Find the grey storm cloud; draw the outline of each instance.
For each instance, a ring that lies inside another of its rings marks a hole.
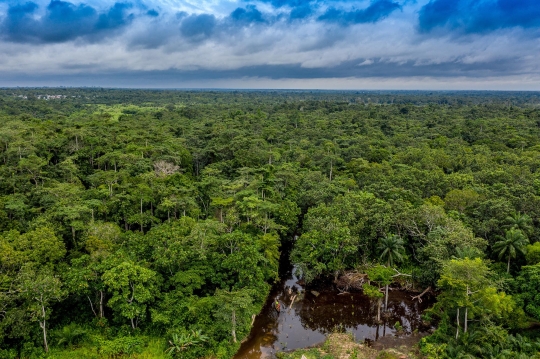
[[[228,70],[212,70],[208,69],[186,70],[136,71],[92,72],[88,74],[66,74],[59,77],[69,80],[84,80],[100,78],[108,80],[109,84],[142,81],[158,80],[165,85],[185,81],[239,78],[251,77],[255,78],[282,79],[342,78],[352,77],[367,78],[427,77],[444,77],[448,78],[464,76],[478,78],[490,77],[504,75],[519,75],[524,73],[516,63],[521,63],[519,57],[482,63],[465,64],[458,60],[436,64],[418,65],[413,61],[408,61],[400,64],[379,59],[370,59],[370,66],[364,66],[360,65],[366,62],[366,58],[359,58],[342,63],[337,66],[312,68],[303,67],[299,64],[246,66]],[[43,75],[41,79],[47,79],[50,75]],[[53,76],[58,79],[58,74]],[[9,73],[3,75],[9,77]]]

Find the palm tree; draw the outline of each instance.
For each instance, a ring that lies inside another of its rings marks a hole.
[[[525,234],[530,233],[532,229],[532,221],[531,217],[526,214],[521,214],[520,212],[516,212],[511,215],[506,217],[505,222],[506,220],[506,228],[513,228],[521,230]]]
[[[511,258],[515,258],[518,251],[524,255],[525,247],[529,242],[526,237],[520,229],[512,228],[506,232],[505,237],[499,236],[496,237],[500,240],[493,245],[493,250],[497,252],[500,260],[506,255],[508,256],[507,273],[509,273],[510,263]]]
[[[395,262],[400,262],[404,259],[402,253],[404,250],[403,243],[403,239],[396,235],[390,235],[380,239],[378,244],[377,249],[381,252],[380,259],[386,262],[388,266],[393,266]]]
[[[199,346],[203,345],[203,343],[208,341],[208,336],[202,334],[201,330],[193,331],[191,334],[180,334],[174,333],[172,336],[172,340],[169,340],[169,348],[165,352],[173,357],[181,357],[181,353],[185,350],[192,346]]]
[[[403,239],[396,235],[390,235],[380,239],[377,248],[381,253],[380,258],[381,260],[386,262],[388,267],[392,267],[396,262],[400,262],[404,259],[402,254],[404,250],[403,243]],[[388,283],[385,287],[385,311],[389,310],[388,309],[388,290],[389,286]]]
[[[77,324],[72,323],[67,326],[64,326],[61,331],[57,332],[58,341],[58,345],[66,345],[71,346],[79,341],[87,334],[86,330],[78,326]]]
[[[484,253],[479,249],[475,247],[472,247],[464,246],[462,247],[457,247],[456,250],[456,255],[452,256],[453,259],[463,259],[467,258],[471,259],[478,258],[484,258]]]

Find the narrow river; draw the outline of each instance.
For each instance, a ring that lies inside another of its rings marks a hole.
[[[281,281],[274,286],[261,312],[256,318],[249,337],[242,344],[234,359],[252,359],[271,358],[279,351],[310,347],[324,341],[326,334],[336,331],[346,331],[353,334],[357,341],[366,341],[374,345],[380,340],[384,342],[392,341],[398,338],[394,325],[397,321],[403,328],[399,333],[399,338],[406,340],[414,332],[424,332],[430,328],[422,325],[421,314],[434,303],[427,298],[421,303],[411,300],[411,294],[401,291],[390,291],[387,315],[383,319],[384,323],[378,324],[376,320],[377,310],[376,303],[371,303],[369,299],[361,293],[340,294],[333,286],[328,284],[305,288],[299,283],[292,266],[285,264],[280,275]],[[275,307],[276,298],[280,304],[281,309],[278,313]]]

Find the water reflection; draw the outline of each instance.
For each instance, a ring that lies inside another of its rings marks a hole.
[[[377,308],[376,303],[371,303],[367,297],[360,293],[340,294],[330,286],[310,288],[306,291],[291,270],[281,276],[284,280],[275,285],[261,313],[256,318],[250,336],[241,346],[234,359],[258,359],[272,357],[277,351],[304,348],[323,342],[326,334],[339,330],[352,333],[357,341],[374,341],[385,336],[396,335],[394,324],[398,321],[404,330],[399,335],[409,335],[416,330],[421,332],[428,329],[422,326],[420,314],[433,303],[427,299],[420,303],[411,300],[410,295],[399,291],[391,291],[389,297],[389,310],[383,317],[383,323],[376,323]],[[281,311],[277,311],[274,304],[276,299],[280,302]]]

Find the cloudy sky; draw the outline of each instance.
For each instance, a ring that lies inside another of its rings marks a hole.
[[[24,0],[0,0],[0,86],[95,86],[118,87],[205,88],[310,88],[333,89],[465,89],[540,90],[540,0],[198,0]]]

